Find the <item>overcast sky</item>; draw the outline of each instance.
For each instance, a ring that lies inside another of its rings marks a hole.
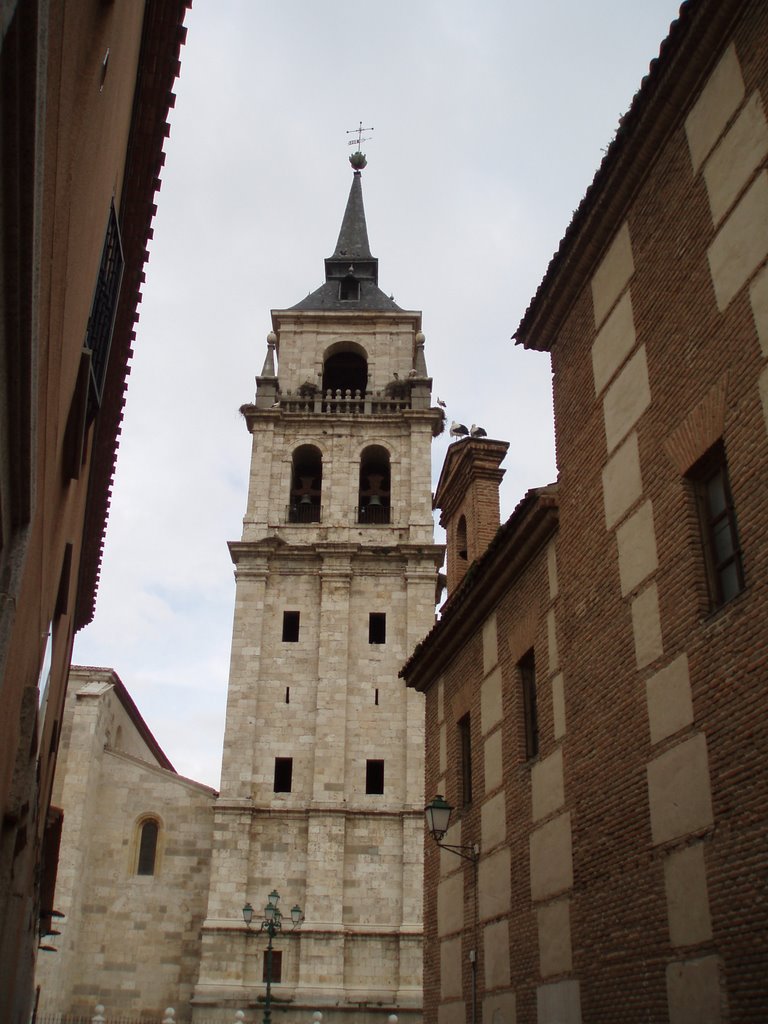
[[[237,408],[253,398],[271,327],[270,309],[291,306],[323,281],[323,260],[334,248],[351,180],[347,130],[371,126],[363,188],[371,249],[379,259],[379,284],[402,308],[422,310],[428,369],[452,419],[483,425],[490,436],[511,441],[502,491],[502,518],[508,516],[525,490],[556,478],[548,355],[523,352],[510,339],[677,9],[672,0],[392,0],[377,4],[360,0],[194,0],[184,49],[133,361],[95,619],[75,640],[74,662],[114,667],[179,773],[218,787],[234,596],[233,568],[225,542],[241,538],[251,441]],[[433,480],[437,479],[448,441],[447,435],[433,445]]]

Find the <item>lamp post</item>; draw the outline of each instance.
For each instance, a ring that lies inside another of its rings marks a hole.
[[[466,845],[446,844],[441,841],[448,831],[450,819],[453,808],[441,795],[437,795],[425,808],[426,823],[428,831],[439,847],[471,862],[473,866],[474,918],[473,926],[475,949],[470,951],[472,990],[471,1023],[475,1024],[477,1017],[477,947],[478,895],[478,874],[479,848],[478,844]]]
[[[259,923],[261,931],[266,931],[268,935],[268,944],[266,954],[266,992],[263,1024],[270,1024],[271,1018],[271,993],[273,940],[276,934],[282,930],[282,922],[283,916],[278,906],[280,898],[278,891],[274,890],[269,894],[267,904],[264,909],[264,917]],[[299,905],[294,905],[290,912],[292,926],[291,930],[295,930],[302,924],[304,917],[303,913]],[[254,913],[252,905],[247,901],[242,910],[243,918],[246,925],[250,931]]]

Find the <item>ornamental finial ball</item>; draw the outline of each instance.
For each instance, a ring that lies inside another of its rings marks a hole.
[[[367,164],[366,156],[358,150],[349,157],[349,162],[355,171],[359,171],[365,168]]]
[[[277,335],[273,332],[269,332],[266,339],[268,343],[275,344],[277,340]]]

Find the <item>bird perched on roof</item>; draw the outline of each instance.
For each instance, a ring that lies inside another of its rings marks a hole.
[[[470,436],[474,438],[487,437],[487,432],[483,427],[472,424],[469,431]]]
[[[443,409],[447,408],[446,407],[446,404],[442,399],[438,397],[436,401],[437,406]]]
[[[468,436],[469,431],[466,425],[453,421],[450,428],[449,433],[450,436],[455,438]]]

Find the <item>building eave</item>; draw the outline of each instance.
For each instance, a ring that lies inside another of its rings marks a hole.
[[[132,350],[145,276],[144,267],[149,257],[147,246],[153,234],[152,221],[156,211],[154,197],[161,184],[160,174],[165,160],[164,141],[169,134],[168,113],[175,103],[173,84],[180,71],[180,51],[187,37],[183,21],[191,0],[148,0],[145,10],[139,64],[129,139],[126,154],[124,184],[119,203],[119,220],[124,256],[124,274],[115,320],[102,404],[95,424],[75,615],[75,628],[80,629],[93,619],[127,386]]]

